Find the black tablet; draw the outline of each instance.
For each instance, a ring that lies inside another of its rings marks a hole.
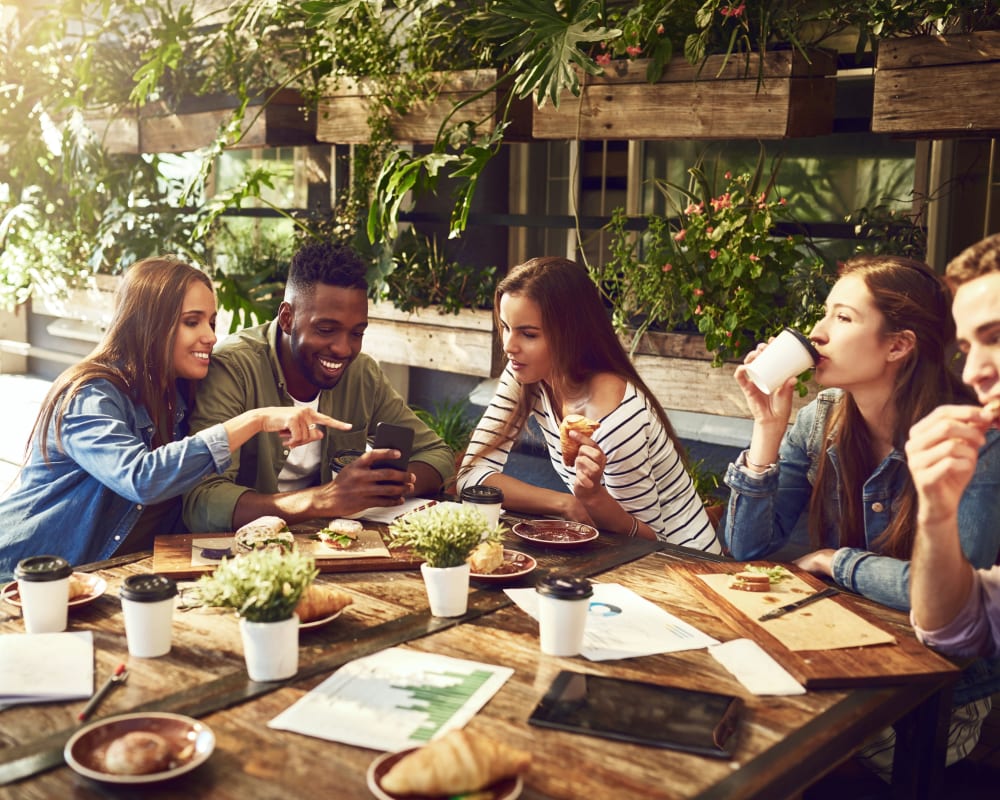
[[[561,671],[529,718],[530,724],[641,744],[723,758],[731,756],[735,732],[742,704],[739,697],[628,680]]]

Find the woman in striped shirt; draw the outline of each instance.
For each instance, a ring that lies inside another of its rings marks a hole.
[[[720,545],[684,464],[682,447],[662,407],[644,384],[615,334],[599,294],[585,270],[572,261],[556,257],[534,258],[512,269],[496,289],[494,307],[502,345],[509,362],[500,379],[498,389],[472,437],[460,472],[459,487],[484,484],[503,489],[506,509],[529,514],[557,516],[593,525],[605,532],[657,539],[705,551],[720,552]],[[534,417],[542,430],[553,467],[568,488],[569,494],[534,486],[502,473],[512,446],[530,417]],[[590,437],[574,431],[571,435],[581,446],[573,465],[564,466],[559,431],[561,420],[568,414],[581,414],[601,423]]]

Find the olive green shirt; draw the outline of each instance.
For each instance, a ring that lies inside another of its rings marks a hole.
[[[336,387],[319,392],[319,412],[353,424],[352,432],[327,429],[321,443],[320,482],[325,483],[332,479],[331,460],[342,450],[364,450],[379,421],[411,427],[415,432],[411,461],[427,463],[446,480],[454,474],[454,457],[449,447],[411,411],[372,358],[361,352],[348,367]],[[272,322],[235,333],[219,345],[213,353],[207,377],[200,383],[190,425],[191,434],[228,420],[249,409],[278,406],[291,406],[295,403],[286,389],[286,382],[277,355],[277,322]],[[289,452],[277,433],[259,433],[233,453],[231,467],[222,474],[210,476],[184,495],[184,519],[188,529],[196,532],[231,531],[233,514],[239,497],[249,489],[266,494],[278,493],[278,478]]]

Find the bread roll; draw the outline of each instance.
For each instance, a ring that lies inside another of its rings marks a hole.
[[[530,753],[496,742],[481,735],[460,729],[449,732],[440,738],[400,759],[382,778],[381,785],[385,791],[395,794],[452,795],[479,790],[500,780],[521,773],[527,769],[531,760]]]
[[[238,529],[235,534],[235,544],[238,552],[247,552],[260,549],[276,549],[286,553],[294,548],[294,538],[291,532],[287,530],[285,520],[275,516],[262,516]]]
[[[105,754],[105,771],[115,774],[130,775],[137,775],[163,771],[168,768],[172,757],[170,746],[164,738],[155,733],[144,731],[133,731],[115,739],[109,744]]]
[[[570,431],[577,431],[589,437],[599,428],[599,423],[578,414],[568,414],[563,419],[560,425],[560,443],[562,452],[563,462],[566,466],[574,466],[580,444],[569,436]]]
[[[353,599],[350,595],[331,585],[312,583],[304,591],[295,610],[301,622],[309,622],[331,616],[352,603]]]

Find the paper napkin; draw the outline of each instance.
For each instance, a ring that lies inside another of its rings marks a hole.
[[[776,661],[755,642],[749,639],[736,639],[707,648],[709,653],[739,681],[747,690],[756,695],[786,695],[803,694],[807,691]]]

